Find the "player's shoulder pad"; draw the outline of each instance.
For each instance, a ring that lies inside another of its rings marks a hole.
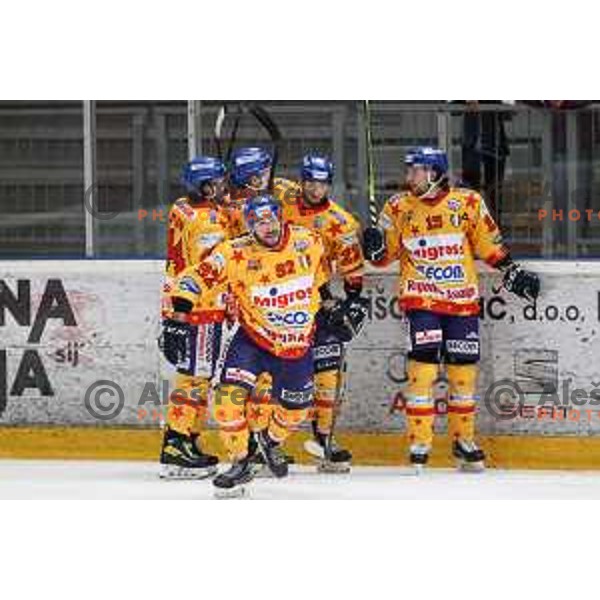
[[[466,195],[474,194],[476,195],[480,195],[480,194],[476,189],[472,188],[462,185],[458,185],[452,186],[450,189],[450,193],[456,193]]]
[[[306,240],[310,244],[315,244],[322,245],[322,237],[318,231],[299,225],[293,224],[289,224],[290,232],[292,238]]]
[[[449,195],[458,197],[466,200],[473,199],[476,201],[482,201],[483,197],[480,192],[474,189],[465,187],[460,187],[450,187]]]
[[[359,223],[355,216],[344,208],[335,200],[330,200],[330,207],[328,212],[339,224],[343,226],[346,231],[358,229]]]
[[[336,221],[339,225],[343,226],[347,226],[351,219],[354,219],[351,215],[335,202],[330,202],[330,205],[327,211],[327,215],[332,219]]]
[[[301,187],[299,183],[285,178],[275,178],[273,184],[273,194],[280,202],[288,198],[291,200],[297,198],[301,192]]]
[[[471,188],[458,187],[450,189],[450,193],[448,203],[453,201],[458,202],[461,204],[460,208],[466,210],[467,214],[470,214],[474,216],[478,215],[482,217],[489,215],[489,214],[485,200],[479,192]]]
[[[196,216],[194,209],[190,205],[187,198],[183,197],[176,200],[172,206],[169,215],[170,218],[178,219],[186,221],[193,220]]]
[[[240,249],[250,247],[253,243],[253,237],[251,233],[245,233],[241,235],[234,238],[230,240],[223,242],[223,244],[227,244],[231,249]]]
[[[226,260],[233,252],[233,247],[232,242],[239,238],[232,239],[228,239],[224,240],[219,243],[212,249],[208,255],[202,262],[206,262],[216,264],[220,267],[223,267]]]
[[[411,207],[411,204],[414,198],[408,191],[403,191],[393,195],[385,202],[384,207],[379,216],[378,225],[384,229],[392,229],[394,226],[394,222],[406,209],[407,213]]]
[[[382,214],[389,211],[393,212],[394,215],[398,215],[404,209],[408,210],[415,197],[409,192],[403,191],[390,196],[384,203],[383,206]]]
[[[299,183],[290,179],[282,177],[275,177],[273,183],[275,188],[276,187],[285,187],[294,186],[299,188],[300,187]]]
[[[394,206],[400,206],[408,204],[413,197],[409,191],[401,191],[391,196],[385,203]]]

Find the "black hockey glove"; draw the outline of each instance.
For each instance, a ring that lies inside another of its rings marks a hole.
[[[188,362],[191,354],[192,326],[187,323],[182,322],[171,319],[164,319],[162,325],[162,333],[159,339],[159,346],[164,356],[168,362],[176,367],[182,368],[186,368]]]
[[[339,300],[330,308],[325,310],[326,325],[336,336],[342,342],[349,342],[360,333],[363,328],[368,315],[369,300],[359,296],[352,296],[343,300]]]
[[[380,262],[385,256],[385,238],[384,233],[379,227],[366,227],[363,233],[363,252],[367,260],[374,262]]]
[[[535,302],[540,292],[540,280],[537,274],[526,270],[517,264],[513,262],[504,273],[503,285],[506,290],[516,295],[529,301]]]

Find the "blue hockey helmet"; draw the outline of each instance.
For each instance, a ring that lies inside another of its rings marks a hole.
[[[449,168],[447,155],[445,151],[439,148],[423,146],[411,149],[407,153],[405,159],[405,165],[410,166],[420,166],[429,168],[436,172],[436,179],[445,176],[448,172]]]
[[[226,173],[226,168],[222,161],[216,158],[207,156],[198,156],[193,159],[184,166],[181,176],[181,181],[188,191],[199,192],[201,186],[205,183],[217,179],[223,178]]]
[[[304,155],[301,170],[301,179],[304,181],[317,181],[331,184],[333,180],[334,170],[334,166],[331,160],[326,156],[314,153]]]
[[[267,194],[261,194],[247,200],[244,207],[244,219],[249,230],[253,232],[255,224],[264,220],[276,220],[281,221],[282,217],[282,210],[280,205],[276,199],[272,196]]]
[[[246,186],[252,176],[258,176],[264,171],[272,166],[272,157],[270,153],[264,149],[259,147],[248,147],[241,148],[233,152],[231,159],[231,182],[236,187],[241,187]]]

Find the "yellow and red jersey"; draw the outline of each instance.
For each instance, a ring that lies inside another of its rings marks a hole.
[[[281,242],[276,248],[268,248],[257,243],[253,236],[249,234],[222,243],[202,263],[184,272],[173,295],[196,303],[198,295],[203,296],[206,302],[219,302],[219,290],[226,284],[237,305],[240,325],[259,346],[276,356],[287,358],[297,358],[306,354],[312,342],[315,316],[320,306],[319,288],[327,281],[327,272],[323,261],[324,249],[320,236],[306,229],[285,224]]]
[[[499,230],[489,212],[481,195],[469,189],[451,188],[432,201],[417,198],[409,192],[399,193],[388,200],[379,218],[378,224],[385,233],[386,245],[386,255],[377,265],[382,266],[398,259],[400,263],[400,305],[404,310],[419,309],[445,314],[458,315],[474,315],[479,313],[479,288],[478,275],[475,259],[480,258],[493,267],[508,254]]]
[[[185,269],[202,261],[213,249],[218,244],[231,237],[231,225],[226,209],[209,201],[193,206],[189,202],[187,198],[179,198],[169,211],[168,224],[167,263],[167,274],[174,278]]]
[[[364,260],[359,236],[360,232],[360,226],[357,220],[337,203],[329,199],[315,207],[308,205],[304,200],[300,184],[286,179],[275,179],[274,195],[282,206],[284,220],[295,225],[299,225],[316,232],[320,235],[323,241],[325,252],[325,261],[329,280],[336,272],[348,281],[359,279],[362,275]]]
[[[247,190],[235,190],[228,198],[224,206],[228,216],[230,224],[230,238],[238,237],[247,233],[248,231],[244,218],[244,209],[246,201],[251,195],[251,192]]]
[[[223,241],[232,237],[231,224],[227,211],[221,206],[209,201],[196,205],[191,205],[186,197],[177,200],[170,209],[168,220],[167,262],[165,283],[163,289],[163,315],[167,315],[170,311],[169,295],[173,292],[175,279],[188,268],[199,263],[206,258],[215,247]],[[205,317],[210,322],[221,319],[222,315],[220,310],[216,313],[212,313],[213,307],[210,307]],[[198,311],[203,307],[197,306]]]

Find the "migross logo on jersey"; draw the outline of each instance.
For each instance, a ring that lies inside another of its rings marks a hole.
[[[309,306],[313,289],[314,276],[303,276],[276,285],[258,286],[252,286],[251,291],[253,302],[257,307],[278,308],[285,308],[292,305]]]
[[[463,244],[464,236],[461,232],[456,234],[443,234],[427,236],[423,236],[406,240],[405,245],[416,259],[434,262],[441,259],[450,259],[459,257],[464,255]]]
[[[461,264],[450,264],[443,266],[425,266],[419,265],[417,269],[426,279],[438,282],[459,282],[464,281],[465,277],[464,269]]]

